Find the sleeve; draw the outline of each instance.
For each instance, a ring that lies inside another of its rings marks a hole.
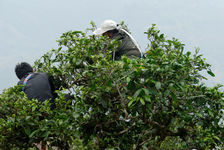
[[[25,80],[21,80],[16,84],[19,85],[23,84],[23,81]]]
[[[132,49],[128,51],[127,50],[126,56],[129,58],[139,57],[140,59],[141,55],[141,54],[137,48],[136,49]]]

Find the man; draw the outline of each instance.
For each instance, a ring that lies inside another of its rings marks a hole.
[[[116,60],[120,60],[122,55],[125,55],[130,58],[137,57],[142,57],[142,53],[139,47],[139,46],[133,37],[125,30],[118,27],[119,26],[115,21],[111,20],[106,20],[100,25],[102,26],[93,32],[96,35],[100,35],[107,36],[111,39],[115,39],[119,41],[121,41],[121,43],[118,48],[116,52],[113,53],[113,59]]]
[[[15,72],[17,76],[20,80],[18,83],[18,85],[24,85],[24,87],[22,89],[26,94],[29,99],[36,99],[41,102],[43,102],[48,99],[50,99],[53,101],[56,96],[55,94],[54,96],[54,87],[50,78],[47,73],[34,73],[32,68],[31,65],[25,62],[23,62],[21,63],[16,65],[15,70]],[[50,107],[54,107],[52,102],[52,106]]]

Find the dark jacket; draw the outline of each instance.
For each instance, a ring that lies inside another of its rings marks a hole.
[[[115,34],[113,38],[114,39],[118,40],[119,42],[120,40],[120,45],[115,53],[115,60],[117,60],[121,59],[122,54],[123,55],[125,55],[129,58],[138,57],[140,58],[142,54],[141,55],[141,51],[137,43],[133,37],[126,31],[123,29],[118,29],[118,33]]]
[[[54,91],[54,87],[52,82],[50,78],[47,73],[33,73],[31,77],[27,82],[25,86],[24,91],[29,99],[37,99],[37,100],[42,102],[48,99],[52,99],[52,101],[55,97],[53,93]],[[21,79],[18,83],[18,85],[21,84],[23,84],[24,81],[27,76],[27,75]]]

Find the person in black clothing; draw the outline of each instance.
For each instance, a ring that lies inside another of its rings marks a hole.
[[[46,100],[51,99],[51,109],[54,109],[55,107],[54,99],[58,96],[54,93],[55,89],[53,83],[51,79],[47,73],[35,73],[32,68],[31,65],[25,62],[23,62],[21,63],[16,65],[15,70],[15,72],[17,76],[20,80],[18,83],[18,85],[24,85],[22,89],[26,94],[29,99],[36,99],[41,102],[43,102]],[[73,97],[72,95],[68,94],[66,95],[65,96],[65,101],[71,100]],[[48,114],[42,113],[42,115],[39,119],[39,120],[43,120]],[[41,142],[35,144],[40,145],[43,147],[47,147]]]
[[[26,94],[29,99],[36,99],[41,102],[43,102],[46,100],[51,99],[51,102],[53,102],[56,97],[56,94],[54,94],[54,86],[51,79],[47,73],[34,73],[32,68],[31,65],[25,62],[24,62],[17,64],[15,68],[15,72],[17,76],[20,80],[18,83],[18,85],[24,85],[23,89],[22,89]],[[51,108],[54,107],[54,103],[52,103]]]

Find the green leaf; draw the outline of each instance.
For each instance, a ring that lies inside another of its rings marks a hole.
[[[155,86],[157,90],[158,88],[158,91],[161,87],[161,83],[160,82],[156,82]]]
[[[151,102],[151,100],[150,96],[144,96],[145,100],[145,101],[150,102]]]
[[[126,80],[128,84],[131,80],[130,77],[127,77]]]
[[[72,63],[76,63],[76,59],[75,56],[72,60]]]
[[[173,100],[176,101],[177,99],[176,93],[175,95],[172,91],[170,94]]]
[[[107,86],[111,86],[112,84],[112,80],[110,79],[109,81],[108,79]]]
[[[41,136],[45,138],[43,139],[46,140],[50,134],[52,132],[49,131],[47,131]]]
[[[218,139],[216,140],[221,141],[221,139],[217,136],[213,135],[213,138]]]
[[[215,74],[210,70],[206,72],[213,77],[215,77]]]
[[[213,112],[210,110],[208,110],[209,115],[212,117],[214,117]]]
[[[26,134],[27,135],[29,136],[31,131],[30,128],[26,128],[24,129]]]
[[[144,99],[140,98],[140,101],[142,105],[145,105],[145,103]]]
[[[29,138],[32,138],[34,135],[35,134],[40,130],[36,130],[32,132],[29,136]]]
[[[186,54],[188,55],[186,56],[190,56],[191,54],[192,53],[188,51]]]
[[[81,59],[77,59],[76,61],[76,65],[80,65],[82,61]]]
[[[201,113],[196,113],[197,116],[202,118],[203,117]]]
[[[142,88],[145,93],[145,95],[150,95],[152,93],[148,90],[150,89]]]
[[[138,89],[135,93],[133,97],[136,98],[138,97],[142,90],[143,89]]]
[[[26,116],[26,120],[30,119],[32,117],[30,116]]]
[[[101,102],[101,103],[104,108],[107,108],[107,103],[103,98]]]
[[[130,107],[135,100],[133,99],[128,103],[128,107]]]
[[[164,93],[164,96],[167,97],[169,95],[170,91],[168,90],[167,89]]]

